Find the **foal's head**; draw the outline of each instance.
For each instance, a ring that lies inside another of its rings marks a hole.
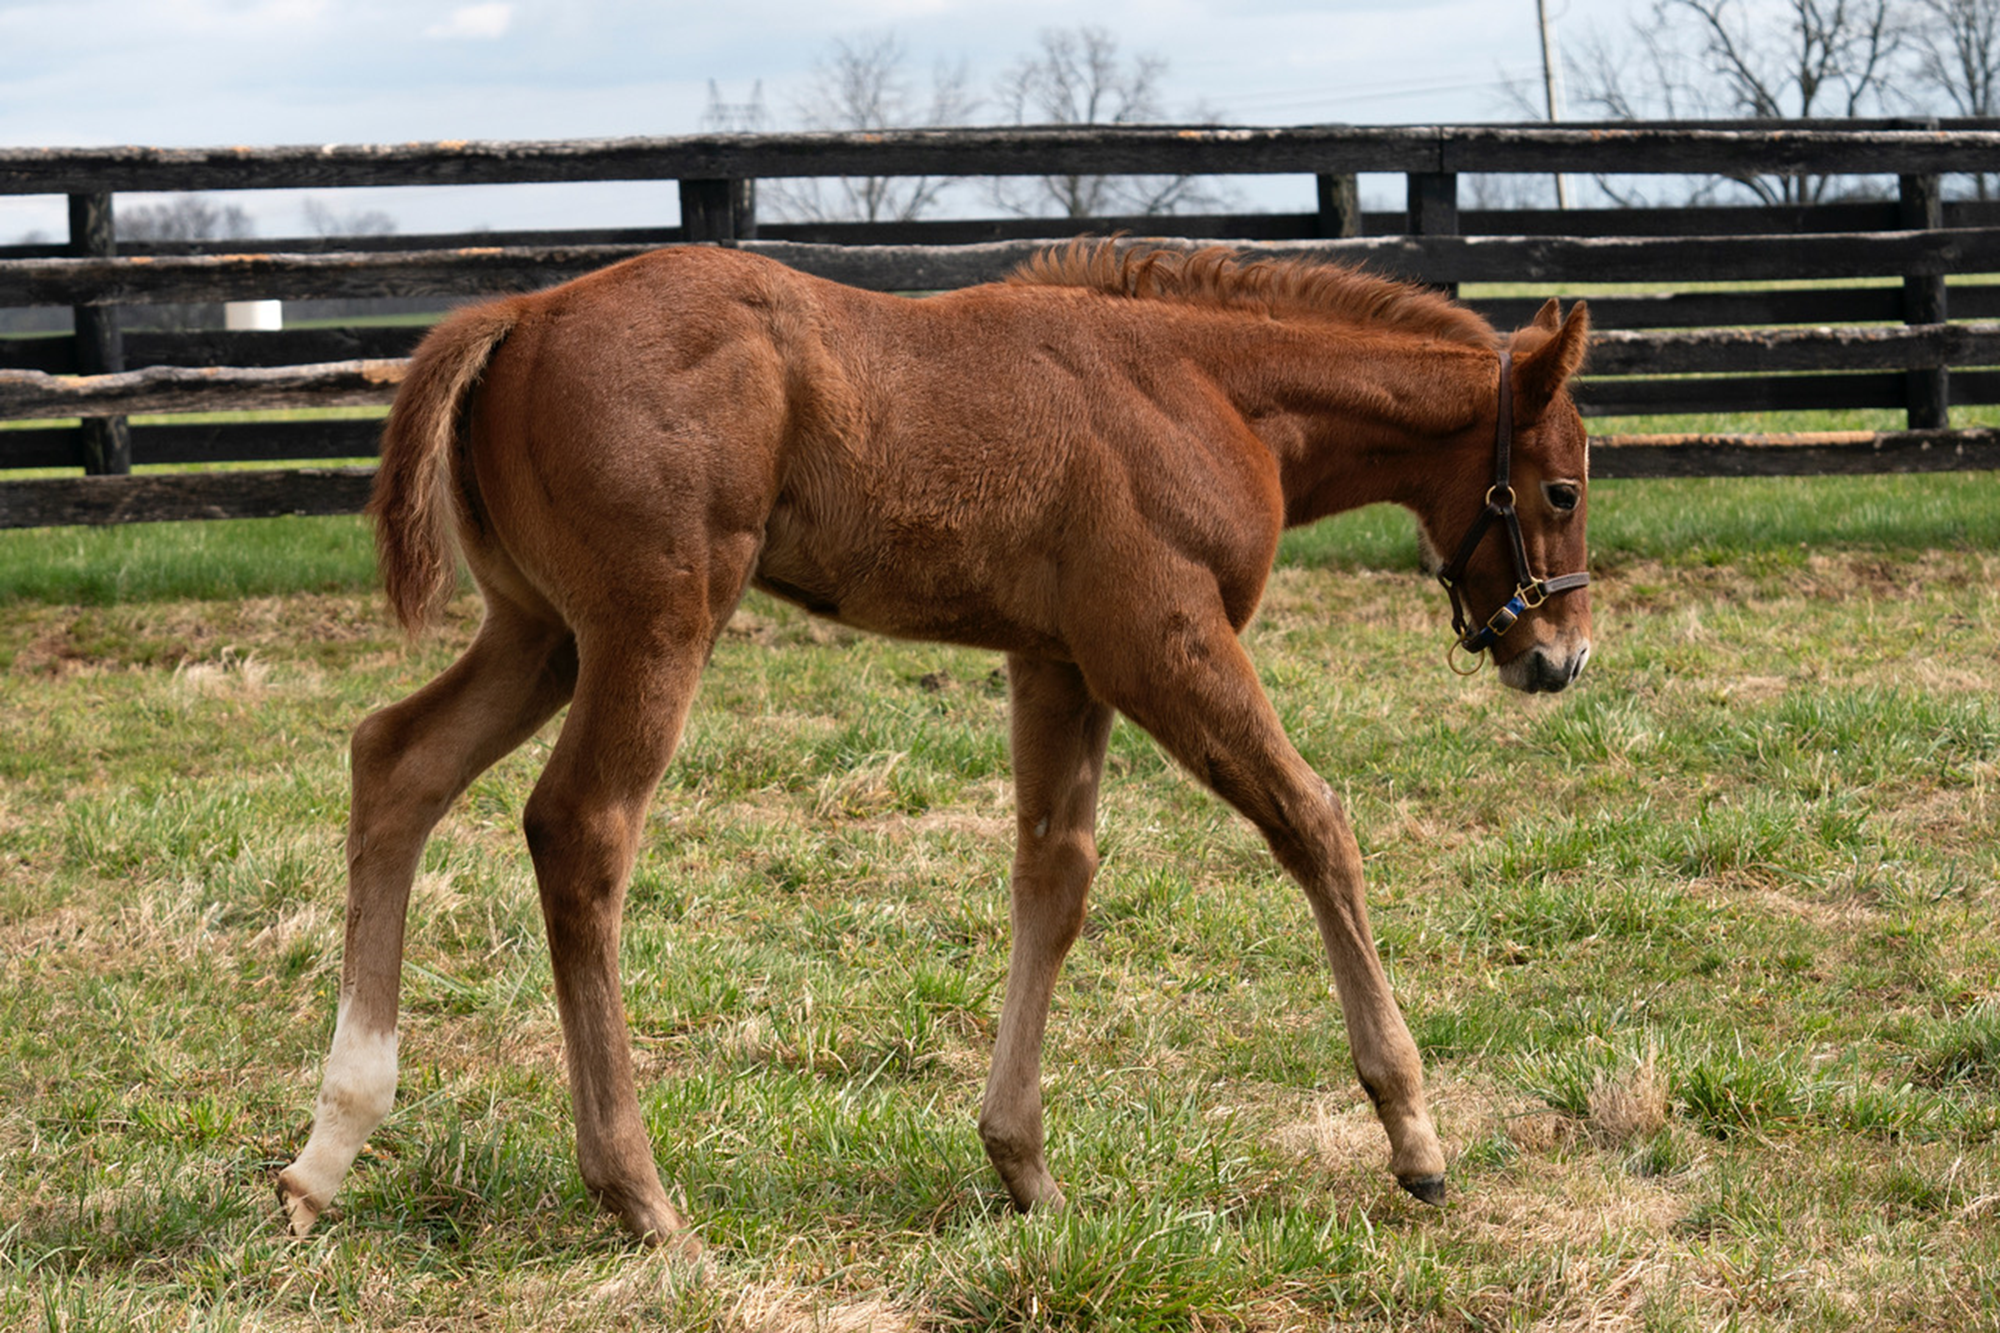
[[[1508,337],[1494,404],[1507,415],[1465,455],[1464,476],[1442,492],[1440,512],[1420,514],[1426,537],[1427,560],[1450,592],[1460,647],[1474,654],[1491,650],[1503,684],[1529,692],[1560,691],[1579,676],[1590,654],[1590,611],[1586,586],[1587,442],[1582,422],[1566,383],[1582,363],[1588,339],[1588,309],[1580,302],[1562,319],[1556,301],[1550,299],[1531,324]]]

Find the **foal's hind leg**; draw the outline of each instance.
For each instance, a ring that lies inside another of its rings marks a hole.
[[[503,602],[490,600],[486,619],[470,648],[453,666],[414,696],[364,719],[353,737],[347,921],[338,1017],[307,1147],[279,1177],[279,1192],[294,1235],[304,1235],[327,1207],[364,1141],[391,1109],[396,1081],[396,1025],[407,900],[431,828],[476,775],[529,737],[569,696],[574,674],[573,646],[564,628],[534,620]]]
[[[1408,1191],[1429,1203],[1443,1201],[1444,1158],[1426,1107],[1420,1058],[1391,991],[1371,934],[1364,896],[1360,852],[1340,800],[1290,745],[1245,653],[1219,610],[1207,615],[1193,610],[1162,619],[1157,635],[1120,635],[1120,644],[1152,641],[1160,646],[1155,656],[1106,652],[1082,663],[1093,688],[1155,736],[1172,755],[1256,824],[1280,861],[1305,890],[1333,969],[1354,1063],[1391,1142],[1391,1170]]]
[[[1023,1209],[1060,1206],[1064,1198],[1046,1163],[1040,1085],[1042,1042],[1056,975],[1084,920],[1085,899],[1096,864],[1095,807],[1113,710],[1091,696],[1074,665],[1017,657],[1010,658],[1014,774],[1017,808],[1017,848],[1012,885],[1012,944],[1000,1027],[979,1124],[982,1140],[1016,1205]]]
[[[696,611],[683,626],[617,625],[579,634],[579,685],[557,746],[527,806],[524,822],[536,872],[550,947],[574,1111],[579,1170],[593,1197],[634,1234],[653,1244],[683,1242],[688,1228],[662,1186],[636,1096],[618,961],[623,901],[649,803],[680,735],[713,636],[705,615]]]

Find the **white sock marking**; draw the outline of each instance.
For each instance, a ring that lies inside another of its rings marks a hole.
[[[349,1021],[348,1004],[343,1000],[315,1111],[314,1125],[308,1144],[286,1175],[312,1199],[317,1209],[329,1202],[370,1133],[381,1123],[393,1105],[397,1076],[397,1033],[368,1031]]]

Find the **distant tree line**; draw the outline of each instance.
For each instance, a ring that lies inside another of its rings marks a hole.
[[[2000,0],[1655,0],[1620,33],[1591,32],[1568,50],[1564,64],[1574,112],[1582,119],[1989,117],[2000,115]],[[1746,194],[1765,204],[1805,204],[1883,193],[1888,183],[1804,175],[1763,175],[1694,183],[1696,200]],[[1967,176],[1962,184],[1980,199],[1992,198],[1995,176]],[[1616,202],[1637,202],[1636,192],[1616,182],[1599,182]],[[1517,89],[1515,103],[1531,113],[1542,111]]]
[[[1589,119],[1790,119],[1923,116],[2000,116],[2000,0],[1656,0],[1621,33],[1588,32],[1563,60],[1574,116]],[[710,128],[871,130],[993,122],[1021,124],[1127,124],[1221,120],[1213,109],[1196,103],[1170,113],[1166,104],[1167,63],[1155,55],[1125,53],[1105,28],[1043,30],[1034,48],[1005,69],[984,99],[974,93],[963,64],[935,66],[924,89],[893,34],[836,40],[791,108],[789,125],[775,125],[758,95]],[[986,182],[983,201],[1012,214],[1079,216],[1217,211],[1233,202],[1211,178],[1050,177]],[[769,215],[794,220],[913,220],[942,206],[951,182],[868,178],[765,185]],[[1751,175],[1711,180],[1598,181],[1602,200],[1613,204],[1722,202],[1732,197],[1769,204],[1801,205],[1885,194],[1891,182],[1799,175]],[[1542,179],[1474,177],[1467,184],[1469,203],[1486,207],[1534,206],[1547,198]],[[1514,110],[1535,119],[1548,111],[1517,87],[1510,98]],[[2000,177],[1976,175],[1964,183],[1981,200],[1992,196]]]
[[[1124,53],[1114,35],[1099,26],[1043,30],[1034,48],[1003,69],[984,99],[974,91],[965,63],[933,65],[926,83],[911,71],[908,51],[892,33],[836,39],[790,107],[788,128],[852,131],[958,126],[981,123],[1083,125],[1214,122],[1220,114],[1199,103],[1170,110],[1164,94],[1168,63],[1157,55]],[[1072,174],[966,183],[938,178],[851,177],[761,183],[759,213],[794,221],[914,221],[952,203],[981,203],[1016,216],[1096,217],[1210,211],[1230,206],[1231,196],[1215,179],[1184,175],[1141,177]],[[781,128],[761,102],[761,83],[749,104],[724,103],[713,81],[706,129],[765,130]]]

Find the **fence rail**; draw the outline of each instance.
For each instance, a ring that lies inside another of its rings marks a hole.
[[[566,141],[504,141],[271,147],[40,149],[0,150],[0,193],[82,194],[119,192],[665,180],[744,180],[846,176],[1031,176],[1073,174],[1525,173],[1686,174],[1938,174],[1992,172],[2000,158],[2000,121],[1968,119],[1700,125],[1626,122],[1553,126],[1325,126],[1278,128],[1195,126],[1041,127],[697,136]]]
[[[1894,276],[1935,276],[2000,268],[2000,228],[1794,236],[1624,237],[1415,236],[1241,243],[1245,249],[1269,256],[1357,263],[1391,275],[1434,283],[1680,281],[1766,281]],[[25,259],[0,261],[0,305],[33,306],[471,294],[518,290],[581,274],[651,249],[641,244],[541,248],[492,246],[435,251],[344,252],[315,254],[250,253],[150,258]],[[1047,245],[1047,240],[1016,240],[952,246],[897,245],[865,246],[745,239],[733,243],[818,276],[877,290],[940,289],[996,280]]]
[[[1352,263],[1433,285],[1524,283],[1538,295],[1471,300],[1501,327],[1525,322],[1542,296],[1589,284],[1640,284],[1681,290],[1591,293],[1597,337],[1578,403],[1592,417],[1861,407],[1902,411],[1910,430],[1798,439],[1600,439],[1598,475],[1704,475],[2000,466],[1992,432],[1947,430],[1953,406],[2000,403],[2000,322],[1999,294],[2000,204],[1944,201],[1943,176],[2000,172],[2000,120],[1522,126],[1032,128],[600,140],[242,148],[0,149],[0,193],[68,195],[72,230],[68,244],[0,246],[0,307],[68,307],[72,332],[0,339],[0,422],[83,421],[0,429],[0,470],[75,467],[116,475],[139,463],[294,462],[371,456],[377,424],[369,420],[193,421],[130,425],[126,417],[379,406],[390,398],[420,328],[367,326],[248,332],[140,330],[132,308],[241,300],[459,299],[539,287],[670,242],[717,242],[760,252],[817,275],[883,291],[951,288],[998,278],[1057,236],[1121,231],[1187,245],[1223,241],[1255,253]],[[674,181],[680,224],[652,228],[120,245],[113,224],[115,195],[133,192],[614,181]],[[1059,174],[1309,175],[1314,208],[1302,212],[1205,217],[980,219],[892,224],[767,222],[756,215],[756,180],[851,175],[1033,176]],[[366,470],[293,469],[194,476],[43,478],[0,483],[0,525],[339,510],[358,504]],[[1563,172],[1604,175],[1891,176],[1894,198],[1823,205],[1554,211],[1459,208],[1460,175]],[[1354,179],[1365,171],[1405,175],[1407,208],[1363,212]]]

